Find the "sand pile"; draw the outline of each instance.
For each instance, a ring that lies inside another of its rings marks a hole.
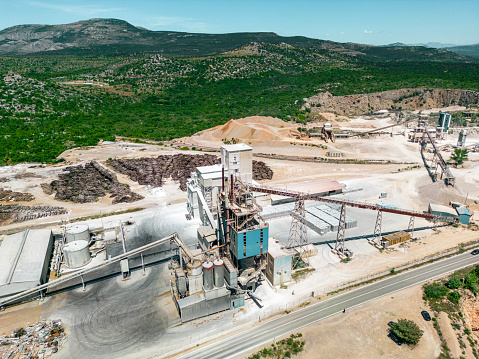
[[[230,120],[225,124],[206,131],[201,132],[197,136],[204,140],[208,140],[237,139],[244,141],[256,142],[271,141],[288,140],[294,137],[294,134],[298,134],[297,128],[294,124],[285,122],[279,118],[257,116],[253,116],[236,120]]]

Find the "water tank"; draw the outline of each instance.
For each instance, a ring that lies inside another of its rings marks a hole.
[[[190,262],[186,264],[188,275],[189,276],[194,276],[201,275],[202,273],[202,263],[200,260],[196,259],[193,262],[193,263]]]
[[[88,244],[90,244],[86,241],[81,240],[77,241],[70,242],[65,244],[63,248],[66,264],[70,268],[78,268],[83,266],[90,262],[91,259]]]
[[[89,242],[90,240],[90,233],[88,225],[84,224],[76,224],[78,225],[74,225],[67,227],[66,232],[66,243],[69,243],[75,241],[85,241]]]
[[[203,285],[206,290],[212,290],[214,286],[213,269],[213,263],[209,261],[208,262],[204,262],[202,266],[203,268]]]
[[[224,285],[224,265],[223,260],[219,259],[217,259],[213,261],[214,267],[214,282],[216,287],[223,287]]]

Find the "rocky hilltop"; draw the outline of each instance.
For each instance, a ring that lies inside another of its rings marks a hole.
[[[306,102],[302,108],[310,108],[312,113],[331,112],[339,115],[354,116],[382,109],[398,109],[417,110],[426,109],[456,105],[462,106],[479,105],[479,92],[468,90],[445,89],[408,88],[402,89],[365,94],[361,94],[342,96],[333,96],[330,92],[321,93],[305,99]]]
[[[0,56],[43,55],[104,55],[142,53],[144,52],[175,56],[195,56],[214,55],[234,50],[251,43],[285,44],[299,48],[317,51],[324,55],[331,55],[342,58],[357,58],[378,61],[428,61],[469,62],[477,60],[440,49],[433,49],[419,46],[415,47],[390,46],[382,47],[350,43],[338,43],[299,36],[285,37],[269,32],[213,34],[188,33],[168,31],[153,31],[134,26],[125,21],[116,19],[92,19],[63,25],[21,25],[8,28],[0,31]]]

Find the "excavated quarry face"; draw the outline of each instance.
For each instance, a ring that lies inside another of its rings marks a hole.
[[[339,115],[351,116],[358,115],[381,109],[401,108],[405,110],[417,110],[444,107],[452,105],[464,106],[479,105],[479,92],[468,90],[438,89],[414,88],[409,88],[366,94],[362,94],[342,96],[334,96],[328,92],[318,94],[306,99],[306,102],[303,108],[310,108],[312,113],[329,112],[335,113]]]

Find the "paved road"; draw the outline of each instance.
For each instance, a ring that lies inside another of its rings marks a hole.
[[[341,313],[344,309],[349,310],[354,307],[375,299],[418,284],[461,268],[479,263],[479,256],[473,256],[468,252],[409,271],[331,298],[258,326],[234,336],[219,341],[180,357],[184,359],[221,359],[230,358],[241,353],[252,349],[269,341],[336,314]]]

